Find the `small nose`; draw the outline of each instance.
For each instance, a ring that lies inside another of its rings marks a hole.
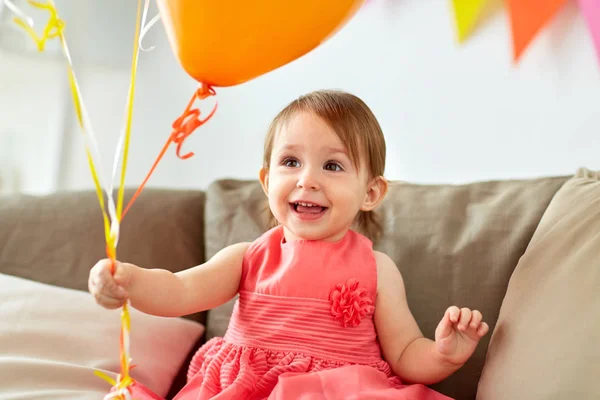
[[[297,187],[306,190],[311,190],[316,191],[320,190],[320,186],[314,172],[307,168],[302,173],[297,182]]]

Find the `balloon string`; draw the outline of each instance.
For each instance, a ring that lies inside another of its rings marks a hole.
[[[86,154],[103,216],[106,244],[106,253],[113,263],[112,271],[114,274],[114,268],[116,256],[116,246],[118,238],[118,228],[114,233],[111,228],[118,226],[119,220],[114,220],[110,223],[105,207],[100,176],[95,165],[90,147],[97,151],[94,141],[92,132],[85,115],[83,104],[75,76],[63,31],[66,24],[59,17],[55,6],[51,0],[46,3],[28,0],[32,6],[49,11],[50,17],[40,38],[29,23],[18,17],[14,17],[14,22],[25,30],[35,42],[39,51],[44,51],[47,41],[56,37],[60,38],[61,45],[67,61],[67,70],[78,122],[86,140]],[[122,310],[121,319],[120,350],[120,357],[121,373],[115,383],[117,391],[110,394],[108,397],[122,399],[130,398],[129,387],[135,382],[129,374],[130,368],[130,335],[131,323],[128,303],[125,303]],[[139,10],[142,2],[138,0],[138,17],[136,33],[136,46],[138,41],[139,29]],[[133,96],[130,91],[128,115],[129,121],[131,118],[131,104]],[[132,80],[134,80],[136,69],[136,63],[132,68]],[[125,165],[122,172],[121,188],[123,186]],[[127,135],[130,135],[130,124],[127,128]],[[89,133],[86,128],[86,124],[90,129]],[[123,155],[126,157],[127,149]],[[102,374],[96,374],[103,378]],[[123,163],[126,165],[126,158]],[[122,202],[122,192],[120,198]]]
[[[102,168],[97,169],[94,160],[100,161],[98,149],[95,140],[94,135],[86,115],[76,78],[64,35],[65,22],[59,18],[57,10],[52,0],[45,3],[29,0],[28,3],[33,7],[47,11],[50,15],[40,37],[35,32],[31,18],[19,10],[12,10],[19,16],[13,18],[15,24],[21,27],[33,40],[37,44],[38,51],[43,52],[45,49],[47,41],[55,38],[59,38],[63,52],[67,62],[67,72],[72,96],[78,124],[84,135],[86,155],[102,214],[104,225],[105,237],[107,244],[107,248],[113,247],[117,240],[116,234],[111,231],[111,224],[106,210],[101,186],[105,186],[102,174]],[[107,250],[107,255],[112,254]]]
[[[17,13],[20,17],[13,17],[14,23],[25,30],[37,45],[38,51],[43,52],[47,41],[59,37],[62,48],[67,61],[67,72],[78,123],[81,129],[84,134],[87,159],[102,213],[104,225],[105,237],[107,244],[107,256],[114,252],[109,251],[116,241],[116,237],[110,233],[110,226],[109,217],[106,211],[102,191],[103,181],[102,176],[98,171],[94,162],[93,150],[97,151],[93,137],[92,131],[88,132],[86,128],[86,123],[83,102],[80,95],[73,67],[71,62],[63,32],[65,27],[65,22],[59,18],[57,10],[52,0],[46,3],[30,0],[27,2],[33,7],[47,11],[49,13],[49,17],[41,37],[37,35],[31,24],[31,19],[22,12]]]
[[[172,123],[173,131],[154,162],[149,172],[140,186],[132,197],[123,214],[124,217],[141,192],[171,144],[177,144],[176,154],[181,159],[187,159],[193,156],[194,152],[191,152],[181,155],[182,146],[186,138],[190,136],[195,130],[210,120],[215,113],[218,105],[218,102],[204,120],[200,118],[200,110],[196,108],[191,108],[195,101],[205,99],[216,94],[214,89],[210,86],[206,84],[202,84],[200,88],[194,93],[182,115]]]
[[[63,21],[58,18],[56,9],[49,3],[44,4],[33,0],[29,0],[29,3],[33,6],[38,8],[48,10],[50,17],[44,29],[42,36],[39,37],[29,23],[25,22],[19,17],[14,17],[13,20],[16,24],[22,27],[31,37],[37,45],[38,49],[40,52],[44,50],[46,41],[61,36],[65,25],[64,21]]]
[[[125,183],[131,133],[133,109],[135,86],[139,53],[138,46],[141,22],[141,0],[138,0],[138,7],[136,15],[136,22],[134,44],[134,49],[132,57],[131,76],[126,113],[126,121],[124,133],[124,145],[122,157],[121,176],[117,200],[116,211],[116,222],[120,224],[122,220],[121,211],[123,207]],[[120,370],[115,387],[116,391],[108,394],[105,398],[113,398],[123,400],[130,398],[130,393],[129,389],[135,382],[130,375],[131,364],[130,366],[130,343],[131,321],[129,309],[129,299],[122,305],[121,316],[121,324],[119,345],[120,359]],[[114,274],[116,269],[116,242],[111,240],[107,245],[106,249],[111,261],[111,273]],[[146,0],[146,9],[148,5],[148,0]]]

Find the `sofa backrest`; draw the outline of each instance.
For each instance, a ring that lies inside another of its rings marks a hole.
[[[89,271],[98,260],[106,257],[102,215],[95,191],[62,192],[45,196],[15,195],[0,198],[0,273],[7,274],[62,287],[87,291]],[[117,259],[149,268],[161,268],[178,271],[204,262],[204,237],[203,219],[205,192],[197,190],[174,190],[147,188],[142,193],[123,220],[117,252]],[[196,314],[187,318],[204,322],[204,314]],[[128,189],[125,198],[126,204],[134,191]]]
[[[510,277],[551,199],[568,177],[548,177],[539,179],[480,182],[462,185],[425,185],[397,182],[392,182],[388,196],[380,208],[384,231],[382,239],[373,247],[388,254],[395,262],[404,277],[409,305],[425,336],[433,339],[435,329],[447,307],[451,305],[464,306],[480,310],[493,330]],[[205,218],[206,258],[211,257],[223,247],[241,241],[252,241],[267,229],[268,218],[266,198],[258,182],[254,180],[220,180],[208,187]],[[448,379],[434,386],[438,390],[457,399],[474,399],[491,333],[481,341],[476,352],[466,365]],[[208,314],[208,338],[224,335],[235,299]]]
[[[493,330],[511,274],[552,198],[568,177],[548,177],[539,179],[483,182],[461,185],[424,185],[394,182],[380,211],[383,221],[384,235],[374,247],[388,254],[396,263],[404,278],[409,305],[425,336],[433,338],[435,328],[446,308],[451,305],[466,306],[480,310]],[[221,180],[213,183],[206,192],[195,190],[146,189],[124,219],[118,251],[118,259],[149,267],[157,267],[178,271],[201,263],[229,244],[254,240],[267,229],[266,198],[258,182],[253,180]],[[94,191],[85,191],[39,196],[15,196],[0,198],[0,272],[59,286],[87,291],[88,271],[97,260],[105,256],[102,220]],[[456,399],[474,399],[491,335],[487,334],[469,363],[449,378],[433,387]],[[207,338],[224,335],[235,299],[208,313]],[[204,322],[204,313],[189,317]]]

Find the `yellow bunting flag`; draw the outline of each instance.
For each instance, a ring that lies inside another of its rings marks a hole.
[[[452,0],[453,7],[458,39],[459,42],[463,42],[471,34],[478,22],[489,0]]]
[[[527,47],[539,32],[552,18],[561,8],[566,2],[566,0],[507,0],[508,11],[510,18],[513,46],[513,58],[516,63],[519,59]]]

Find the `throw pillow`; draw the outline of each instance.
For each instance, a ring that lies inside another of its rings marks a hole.
[[[119,356],[120,310],[107,310],[96,304],[90,294],[80,291],[54,286],[0,273],[0,371],[0,400],[33,399],[102,399],[110,390],[110,384],[95,375],[93,370],[99,370],[114,378],[120,371]],[[148,315],[131,308],[131,331],[130,338],[132,363],[137,365],[131,371],[131,376],[151,389],[160,396],[166,397],[173,380],[187,357],[203,333],[204,325],[181,318],[165,318]]]
[[[556,194],[542,218],[526,251],[520,260],[511,278],[490,343],[485,364],[479,384],[477,400],[537,399],[551,400],[568,399],[600,399],[600,387],[597,380],[600,375],[600,295],[600,174],[582,168]]]

